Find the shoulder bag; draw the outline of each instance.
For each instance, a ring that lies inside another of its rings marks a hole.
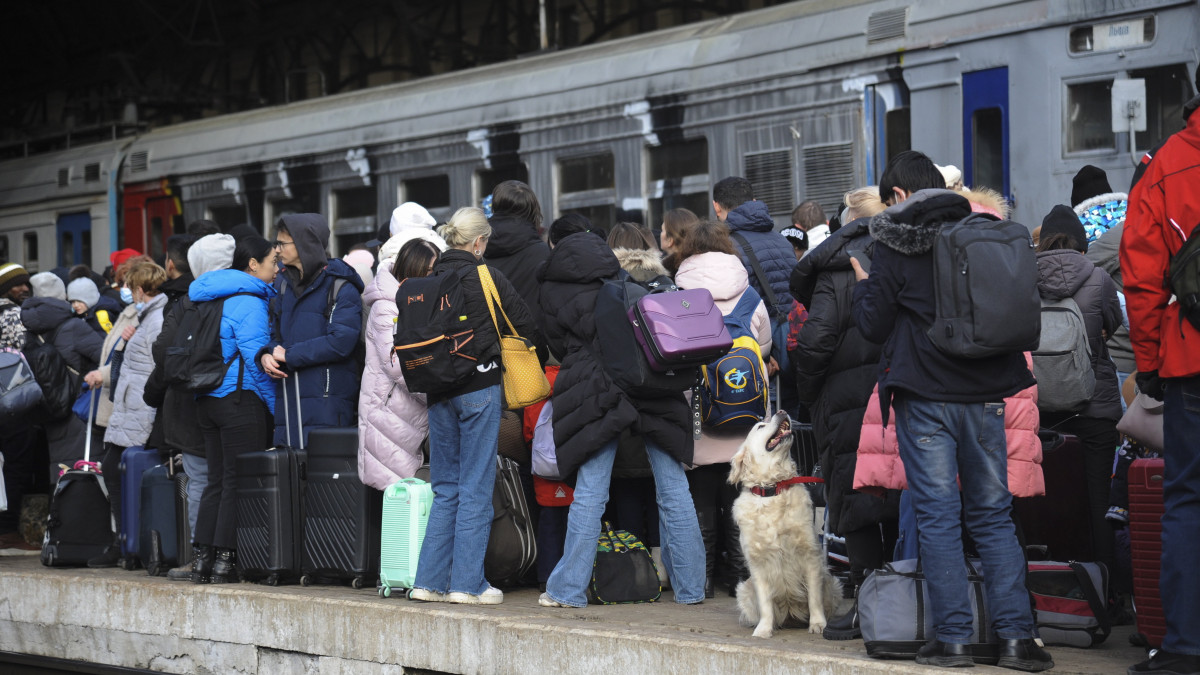
[[[497,288],[486,265],[478,265],[479,277],[498,338],[501,353],[502,387],[506,409],[515,410],[543,401],[550,396],[551,388],[536,353],[536,349],[531,341],[519,335],[503,309]],[[497,308],[504,319],[508,332],[501,331],[496,314]]]

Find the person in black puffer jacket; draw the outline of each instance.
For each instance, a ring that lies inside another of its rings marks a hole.
[[[899,499],[899,491],[890,491],[885,499],[852,490],[862,421],[876,381],[882,346],[866,340],[851,320],[850,311],[856,278],[850,263],[849,251],[860,251],[869,256],[875,246],[868,231],[869,217],[884,208],[875,196],[876,209],[852,214],[859,217],[838,230],[801,259],[790,277],[793,296],[809,310],[809,317],[799,332],[796,349],[789,354],[796,370],[799,398],[810,410],[825,483],[829,531],[845,538],[852,582],[857,589],[869,570],[878,569],[891,559],[890,553],[896,539]],[[854,639],[860,635],[853,611],[848,614],[851,626],[835,620],[823,632],[828,639]],[[877,188],[866,188],[877,195]]]
[[[561,357],[562,366],[554,385],[554,436],[561,475],[577,474],[574,501],[570,508],[567,537],[562,557],[547,582],[547,590],[539,600],[540,605],[582,607],[587,604],[586,589],[591,579],[601,517],[608,498],[612,468],[621,431],[629,427],[643,437],[655,477],[663,542],[668,549],[664,554],[676,602],[690,605],[704,599],[705,559],[697,518],[682,465],[691,462],[693,449],[688,405],[681,393],[646,399],[631,397],[616,386],[601,364],[594,315],[595,298],[605,279],[615,279],[621,269],[616,257],[599,236],[586,232],[565,236],[556,246],[540,274],[543,329],[552,352]]]
[[[542,213],[536,196],[528,185],[520,181],[512,180],[500,183],[493,189],[493,215],[489,220],[493,233],[486,250],[486,263],[503,273],[521,296],[535,319],[540,322],[539,289],[537,271],[550,254],[550,248],[540,235]]]

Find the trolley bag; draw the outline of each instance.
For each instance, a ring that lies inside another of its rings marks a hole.
[[[1105,605],[1109,576],[1107,568],[1102,563],[1091,563],[1041,561],[1028,563],[1026,585],[1034,600],[1035,620],[1039,635],[1045,643],[1081,648],[1091,647],[1104,642],[1111,632],[1111,621]]]
[[[275,585],[288,580],[298,580],[303,552],[303,497],[305,486],[306,452],[292,445],[290,411],[285,388],[283,397],[287,446],[240,454],[236,460],[237,480],[237,541],[238,563],[243,579]],[[298,374],[293,371],[289,377],[294,381],[298,419],[300,415]]]
[[[1043,429],[1038,433],[1042,440],[1043,459],[1041,465],[1045,483],[1045,496],[1013,498],[1013,507],[1026,537],[1027,545],[1045,546],[1050,560],[1094,560],[1086,479],[1079,467],[1084,466],[1084,447],[1077,437]]]
[[[859,589],[858,608],[863,639],[868,655],[877,658],[914,659],[920,647],[936,637],[926,581],[919,560],[911,559],[884,564],[883,568],[870,572]],[[994,664],[998,661],[997,639],[993,632],[985,601],[984,580],[977,560],[968,560],[968,596],[973,616],[969,648],[976,663]]]
[[[668,279],[654,280],[643,286],[622,270],[616,279],[604,280],[596,295],[594,318],[599,347],[598,359],[617,387],[634,396],[654,397],[687,390],[696,380],[696,368],[682,368],[660,373],[652,368],[638,340],[637,332],[629,319],[630,313],[640,298],[652,293],[670,293],[678,290]]]
[[[1135,459],[1128,472],[1130,546],[1133,572],[1133,595],[1137,632],[1142,636],[1145,647],[1156,648],[1160,646],[1167,630],[1159,587],[1162,555],[1162,532],[1161,519],[1165,511],[1163,491],[1164,459]]]
[[[724,324],[724,317],[707,289],[700,288],[664,293],[653,293],[641,297],[629,311],[629,319],[633,323],[635,337],[653,370],[664,373],[681,367],[704,365],[726,354],[733,345],[733,340]]]
[[[177,565],[183,550],[178,547],[175,484],[168,465],[160,464],[149,469],[142,475],[140,505],[138,557],[150,576],[165,576],[168,570]]]
[[[498,586],[518,586],[535,566],[537,552],[534,529],[518,469],[517,463],[508,458],[496,455],[497,468],[493,498],[493,519],[484,561],[486,579]]]
[[[307,447],[307,483],[304,493],[304,554],[301,567],[301,584],[306,585],[318,581],[350,582],[354,589],[375,585],[378,573],[382,492],[361,483],[358,473],[358,427],[314,429],[309,433]]]
[[[41,563],[47,566],[85,566],[88,560],[102,554],[107,546],[112,544],[117,525],[112,515],[107,487],[98,465],[90,460],[91,435],[90,430],[95,417],[97,392],[92,390],[88,428],[85,434],[85,457],[72,468],[61,474],[51,497],[41,552]]]
[[[140,548],[141,488],[144,473],[161,462],[157,450],[148,450],[141,446],[132,446],[122,452],[119,466],[121,486],[121,510],[119,538],[121,553],[120,568],[128,570],[136,569],[143,561],[139,560]]]
[[[616,604],[647,603],[656,601],[661,596],[661,586],[657,570],[650,552],[638,538],[625,530],[614,530],[606,520],[598,540],[592,578],[587,590],[588,603],[593,604]]]
[[[176,456],[170,465],[173,475],[176,524],[176,542],[179,565],[191,561],[192,545],[192,532],[189,511],[188,494],[187,494],[190,477],[182,470],[182,456]]]
[[[381,597],[390,597],[393,588],[409,589],[414,586],[421,547],[425,534],[433,498],[433,492],[430,484],[418,478],[404,478],[387,488],[383,494],[379,570],[379,593]]]

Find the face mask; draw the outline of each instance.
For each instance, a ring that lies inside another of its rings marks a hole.
[[[127,287],[122,287],[120,290],[120,298],[123,303],[128,304],[133,303],[133,298],[132,291]]]
[[[135,308],[139,313],[143,310],[147,303],[145,302],[135,303]]]

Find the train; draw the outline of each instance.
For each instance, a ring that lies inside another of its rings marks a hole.
[[[805,0],[597,44],[401,83],[152,129],[140,134],[0,160],[0,261],[21,262],[30,272],[81,263],[103,270],[112,251],[123,247],[161,256],[168,237],[203,217],[227,229],[246,222],[269,237],[279,216],[295,212],[323,212],[330,222],[332,256],[372,237],[397,204],[415,200],[443,221],[459,206],[476,205],[502,180],[519,179],[532,186],[548,219],[576,211],[603,225],[629,218],[657,226],[666,210],[682,206],[711,217],[711,185],[727,175],[747,177],[781,229],[800,200],[815,199],[832,216],[846,190],[876,183],[889,157],[910,148],[961,168],[966,185],[992,187],[1011,200],[1014,219],[1034,227],[1053,205],[1069,201],[1072,177],[1085,163],[1102,167],[1118,192],[1128,185],[1137,155],[1179,128],[1198,60],[1198,0]]]

